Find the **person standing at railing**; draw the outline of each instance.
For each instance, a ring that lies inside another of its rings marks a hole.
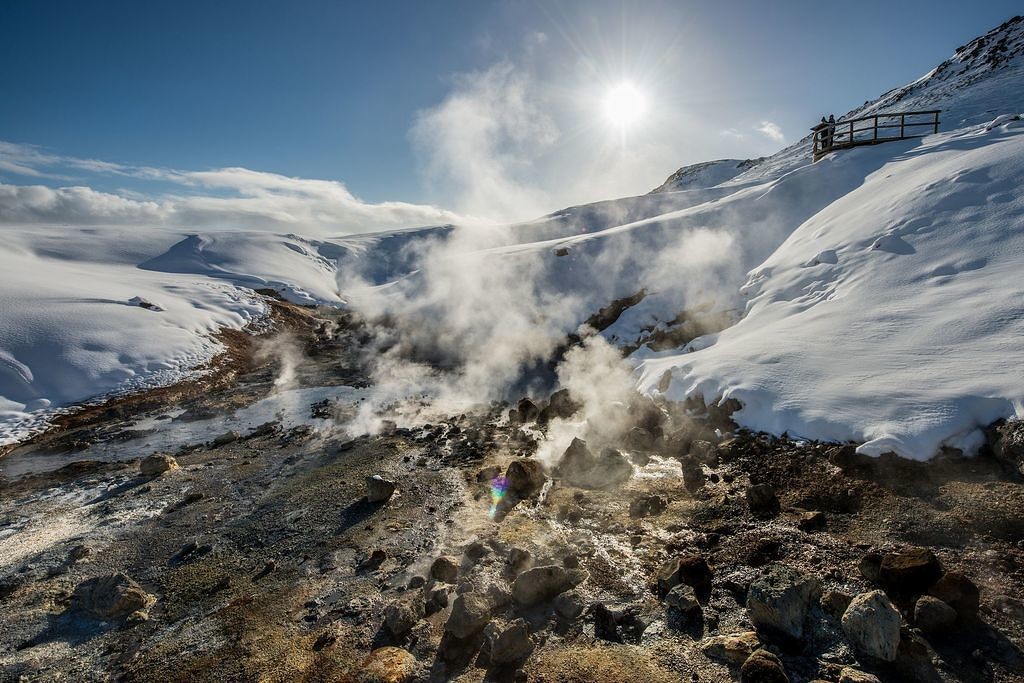
[[[813,128],[813,132],[814,138],[817,142],[819,151],[823,151],[827,149],[827,140],[828,124],[825,117],[822,115],[820,123]]]
[[[833,114],[830,114],[827,123],[827,144],[828,148],[832,147],[834,143],[834,139],[836,124],[835,118]]]

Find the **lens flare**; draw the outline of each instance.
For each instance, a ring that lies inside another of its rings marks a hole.
[[[489,516],[492,520],[496,515],[498,507],[507,494],[509,483],[507,478],[499,475],[492,480],[490,486],[491,501],[492,501],[489,512]]]

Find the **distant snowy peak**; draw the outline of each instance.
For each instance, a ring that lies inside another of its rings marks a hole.
[[[695,189],[701,189],[713,187],[730,180],[760,163],[764,158],[742,160],[734,159],[724,159],[699,163],[682,167],[668,177],[662,185],[652,190],[649,194]]]

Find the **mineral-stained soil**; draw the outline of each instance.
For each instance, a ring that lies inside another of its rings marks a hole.
[[[636,400],[643,417],[612,454],[596,447],[588,457],[614,474],[605,488],[590,475],[576,488],[545,464],[541,489],[524,484],[521,497],[502,477],[511,461],[532,457],[546,426],[509,419],[509,406],[494,405],[361,437],[316,424],[270,423],[224,439],[184,442],[167,451],[177,465],[156,476],[141,476],[139,462],[152,454],[128,428],[147,420],[178,422],[236,411],[272,393],[283,360],[241,352],[217,381],[90,409],[8,454],[0,464],[51,463],[0,479],[0,680],[249,681],[608,681],[839,680],[1024,681],[1024,488],[1016,471],[991,454],[998,441],[971,460],[950,452],[930,463],[859,457],[848,447],[738,432],[722,412]],[[369,381],[359,352],[362,331],[331,314],[279,304],[277,329],[257,341],[272,346],[283,333],[301,350],[298,386],[365,386]],[[376,475],[397,486],[386,501],[367,502],[367,478]],[[887,630],[882,613],[890,604],[899,616],[899,630]],[[333,415],[321,404],[294,408],[305,414]],[[121,453],[140,443],[133,457],[105,458],[105,448]],[[533,466],[518,468],[516,481],[528,481]],[[858,604],[884,606],[864,617]],[[623,460],[633,473],[621,482]],[[238,340],[238,350],[258,342]]]

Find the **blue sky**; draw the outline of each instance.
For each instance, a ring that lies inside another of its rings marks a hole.
[[[679,166],[711,158],[762,156],[800,138],[823,111],[840,113],[925,73],[958,46],[1019,12],[1019,2],[861,2],[857,4],[806,2],[547,2],[535,1],[379,2],[161,2],[13,0],[0,4],[0,58],[3,74],[0,139],[37,155],[34,163],[23,154],[0,169],[0,183],[81,186],[125,196],[195,191],[237,192],[235,184],[184,183],[162,172],[241,168],[286,176],[337,181],[359,200],[421,203],[470,214],[516,219],[571,203],[646,191]],[[602,96],[621,81],[634,82],[648,100],[646,116],[628,130],[615,129],[602,114]],[[97,160],[136,170],[113,173],[82,164],[68,174],[68,160]],[[18,173],[28,163],[36,175]]]

